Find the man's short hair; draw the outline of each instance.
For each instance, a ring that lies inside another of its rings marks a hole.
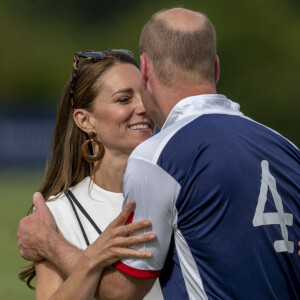
[[[198,13],[203,19],[202,25],[191,31],[185,31],[171,28],[166,21],[158,17],[162,10],[152,16],[145,25],[141,33],[140,40],[140,54],[146,53],[152,62],[156,74],[163,84],[169,85],[174,81],[183,81],[189,83],[198,84],[204,81],[214,82],[215,63],[216,55],[216,38],[214,26],[204,14]]]

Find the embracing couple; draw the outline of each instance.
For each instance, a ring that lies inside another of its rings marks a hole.
[[[204,14],[181,8],[160,11],[151,17],[142,30],[140,40],[140,68],[129,50],[85,51],[75,53],[73,71],[64,88],[59,105],[51,153],[43,185],[33,198],[35,211],[21,220],[18,233],[18,246],[23,257],[34,262],[19,277],[29,284],[36,275],[36,299],[43,299],[252,299],[300,299],[300,260],[297,255],[300,226],[300,151],[296,146],[274,131],[248,118],[241,112],[238,104],[217,93],[216,87],[220,71],[214,26]],[[154,136],[155,125],[162,130]]]

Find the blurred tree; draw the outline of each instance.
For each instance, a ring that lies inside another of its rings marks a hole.
[[[27,105],[28,101],[35,103],[56,103],[64,82],[71,72],[74,51],[91,49],[100,50],[110,48],[131,48],[138,59],[138,42],[140,30],[150,15],[163,8],[168,8],[181,5],[181,2],[173,0],[154,0],[150,2],[133,0],[128,1],[64,0],[59,1],[13,0],[2,0],[0,15],[0,35],[2,40],[0,48],[2,74],[0,84],[0,93],[1,105],[15,103]],[[300,61],[300,5],[298,0],[254,0],[250,1],[232,0],[212,0],[208,1],[184,0],[184,7],[201,11],[207,14],[215,25],[218,39],[218,52],[221,62],[221,75],[217,90],[241,104],[243,112],[257,120],[281,132],[299,145],[300,141],[299,123],[300,111],[298,96]]]

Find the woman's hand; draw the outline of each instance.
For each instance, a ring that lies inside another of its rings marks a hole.
[[[129,235],[139,230],[149,227],[151,224],[149,220],[145,220],[129,224],[126,224],[132,213],[135,207],[135,201],[131,200],[116,219],[112,221],[106,229],[92,245],[85,250],[84,255],[91,261],[93,265],[95,264],[99,267],[103,268],[114,263],[119,260],[127,257],[134,258],[148,258],[152,256],[152,253],[148,251],[141,251],[128,248],[130,246],[154,240],[156,237],[155,233],[151,233],[142,235],[130,236]]]
[[[94,243],[86,249],[80,257],[75,267],[69,277],[64,281],[57,270],[46,261],[39,264],[36,269],[37,273],[37,299],[47,299],[51,300],[62,299],[93,299],[103,270],[106,266],[110,265],[119,260],[126,257],[143,258],[152,256],[151,252],[129,249],[128,246],[134,245],[152,240],[156,238],[154,233],[135,236],[127,236],[130,234],[150,226],[150,221],[142,221],[126,225],[127,221],[135,207],[135,201],[131,200],[128,204],[117,218],[110,223],[110,224]]]

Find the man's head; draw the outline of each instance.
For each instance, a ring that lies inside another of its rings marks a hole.
[[[166,113],[158,112],[164,110],[161,106],[166,105],[159,98],[164,98],[168,95],[179,101],[181,97],[187,97],[201,92],[206,93],[205,89],[199,89],[200,86],[207,86],[213,90],[218,79],[219,71],[218,60],[216,54],[216,40],[214,27],[207,17],[201,13],[181,8],[174,8],[172,9],[159,11],[150,18],[142,30],[140,38],[140,48],[142,75],[142,84],[148,92],[144,92],[146,109],[148,108],[150,116],[156,121],[156,114],[161,113],[161,117],[166,118]],[[174,95],[170,95],[170,91],[174,92]]]
[[[200,13],[180,8],[172,8],[174,9],[160,11],[151,17],[143,28],[140,39],[140,54],[146,53],[153,64],[156,74],[164,85],[170,85],[173,80],[185,81],[188,83],[200,84],[204,81],[209,81],[214,84],[214,77],[216,54],[216,40],[214,27],[207,17]]]

